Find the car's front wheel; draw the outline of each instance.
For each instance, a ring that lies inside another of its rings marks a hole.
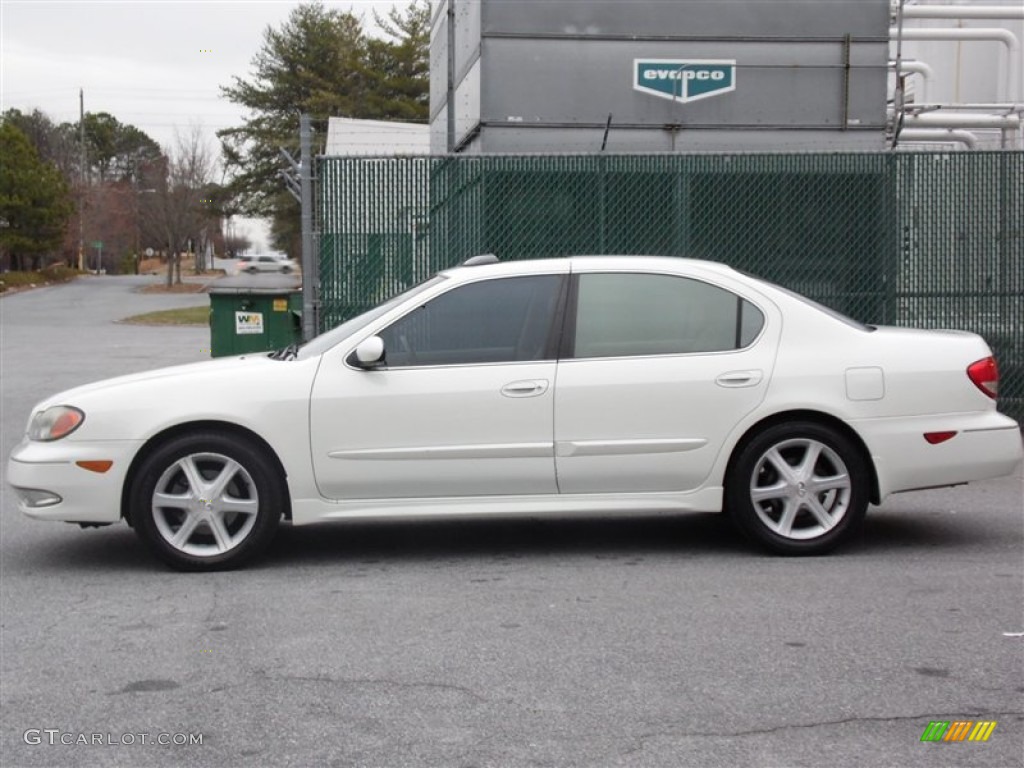
[[[198,432],[173,439],[158,448],[144,460],[133,480],[130,501],[133,527],[159,558],[177,569],[194,571],[236,568],[261,553],[270,543],[286,505],[284,483],[277,468],[261,450],[236,438],[213,432]]]
[[[868,504],[869,470],[861,453],[849,438],[833,428],[813,422],[798,422],[772,426],[753,437],[740,450],[726,483],[726,502],[729,514],[744,533],[773,552],[791,555],[814,555],[828,552],[850,538],[860,526]]]

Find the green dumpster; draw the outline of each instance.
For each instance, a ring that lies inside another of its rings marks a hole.
[[[223,278],[213,283],[209,290],[211,305],[210,319],[211,335],[211,356],[216,357],[277,350],[302,340],[301,309],[302,305],[301,284],[295,276],[257,274]]]

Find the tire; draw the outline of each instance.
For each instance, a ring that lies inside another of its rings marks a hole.
[[[281,269],[282,274],[290,274],[292,271],[291,267],[286,266]]]
[[[271,542],[287,502],[285,484],[278,469],[262,450],[237,438],[210,431],[204,431],[177,437],[162,445],[144,460],[133,480],[130,495],[132,525],[141,538],[158,557],[175,569],[188,571],[209,571],[236,568],[262,553]]]
[[[813,422],[795,422],[769,427],[741,446],[726,483],[726,507],[731,518],[748,537],[772,552],[787,555],[818,555],[826,553],[850,539],[859,529],[867,509],[869,490],[869,470],[861,453],[851,440],[833,428]]]
[[[244,270],[247,274],[248,274],[252,275],[257,274],[258,270],[254,267],[250,267]]]

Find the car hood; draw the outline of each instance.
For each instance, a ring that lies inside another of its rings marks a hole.
[[[212,379],[228,384],[235,376],[251,376],[257,367],[288,365],[288,362],[272,360],[264,353],[256,353],[229,357],[151,370],[102,380],[63,391],[47,398],[39,403],[32,411],[35,412],[54,405],[65,404],[74,405],[83,398],[102,392],[105,397],[109,397],[118,389],[129,389],[140,384],[173,377],[188,381]]]

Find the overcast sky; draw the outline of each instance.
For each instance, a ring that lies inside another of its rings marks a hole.
[[[79,113],[79,89],[83,88],[86,112],[109,112],[121,122],[136,125],[164,147],[173,142],[175,128],[186,133],[194,123],[202,128],[212,148],[216,148],[215,130],[240,124],[244,112],[220,96],[219,86],[231,84],[233,75],[250,79],[252,60],[261,46],[263,32],[269,25],[279,29],[299,2],[271,0],[129,0],[122,2],[95,0],[0,0],[0,109],[18,108],[26,113],[37,107],[56,122],[77,121]],[[367,30],[373,30],[373,11],[384,14],[394,5],[404,7],[408,0],[324,0],[325,7],[349,10],[363,17]],[[250,223],[249,236],[260,242],[265,236],[265,229]]]

